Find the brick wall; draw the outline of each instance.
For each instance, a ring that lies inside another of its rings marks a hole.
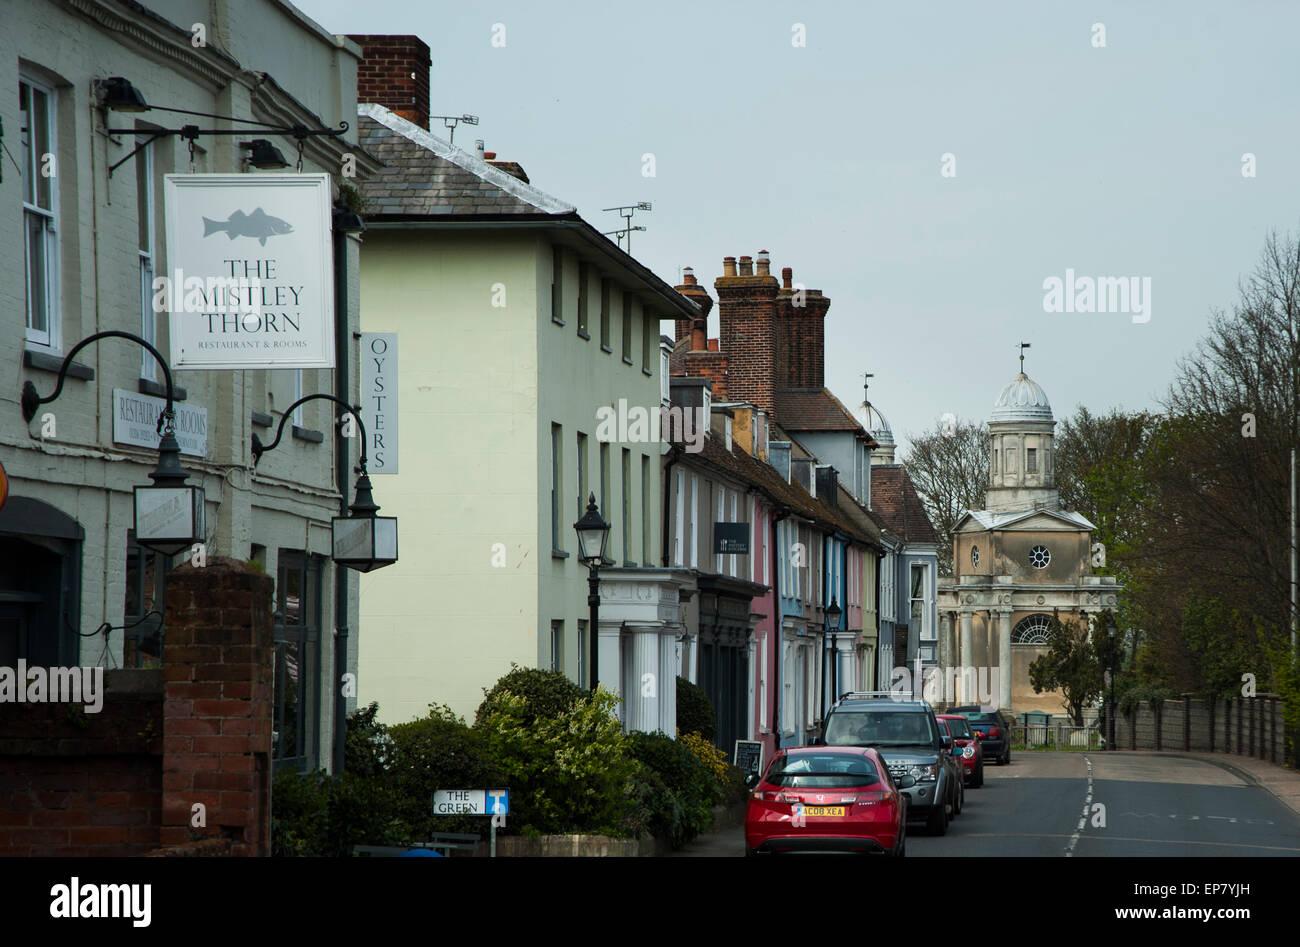
[[[348,38],[362,46],[364,57],[358,66],[358,102],[380,104],[422,128],[429,128],[431,59],[429,46],[414,35],[366,35],[348,35]]]
[[[269,855],[270,773],[272,706],[271,679],[273,657],[272,579],[264,574],[247,571],[242,563],[218,558],[201,569],[186,564],[169,574],[164,655],[165,707],[162,771],[163,784],[161,844],[178,845],[209,838],[229,838],[233,855]],[[206,808],[206,827],[191,826],[192,807],[198,802]]]
[[[139,855],[159,845],[163,701],[161,671],[107,671],[101,712],[85,714],[80,704],[0,704],[0,857],[87,855]]]
[[[214,558],[203,570],[185,564],[169,574],[163,670],[106,671],[102,710],[87,714],[79,703],[0,704],[0,857],[104,855],[178,854],[269,855],[272,640],[272,579],[231,560]],[[206,827],[191,826],[193,804],[206,807]]]

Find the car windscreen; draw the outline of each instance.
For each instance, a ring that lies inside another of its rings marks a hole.
[[[836,754],[796,754],[783,757],[774,760],[765,778],[771,784],[788,788],[828,789],[841,788],[853,788],[874,785],[880,780],[873,762],[865,757]]]
[[[933,746],[937,738],[927,713],[902,711],[838,711],[831,714],[824,736],[826,745],[870,745],[879,747]]]
[[[949,719],[944,719],[939,721],[940,724],[946,724],[950,733],[954,738],[965,739],[971,738],[971,730],[965,720]]]

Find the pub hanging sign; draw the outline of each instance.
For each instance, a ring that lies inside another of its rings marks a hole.
[[[331,182],[328,174],[166,174],[164,187],[168,272],[154,280],[154,310],[170,312],[171,367],[178,369],[305,369],[334,367],[334,294],[331,243]]]
[[[714,526],[714,554],[749,554],[749,524],[745,523],[716,522]]]

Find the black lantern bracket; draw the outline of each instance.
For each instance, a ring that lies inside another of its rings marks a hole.
[[[315,136],[337,137],[346,133],[350,127],[347,121],[340,120],[338,128],[313,129],[302,125],[285,126],[245,119],[152,106],[151,109],[182,112],[236,122],[249,127],[230,129],[207,129],[191,124],[169,129],[133,129],[107,128],[108,135],[135,135],[144,132],[150,134],[149,138],[142,142],[126,155],[108,167],[108,175],[111,179],[114,171],[156,140],[173,135],[189,141],[192,145],[201,136],[246,136],[255,129],[293,137],[297,142],[300,171],[302,147],[307,138]]]
[[[372,487],[368,477],[367,443],[364,423],[357,408],[336,396],[325,393],[317,393],[301,397],[285,410],[277,427],[275,438],[270,444],[264,445],[257,433],[253,433],[251,446],[255,468],[264,453],[276,449],[281,440],[284,428],[296,408],[305,403],[315,400],[328,400],[341,407],[355,419],[361,441],[359,461],[355,471],[360,474],[356,487],[356,500],[350,508],[355,515],[372,515],[380,509],[374,503],[371,491]]]
[[[25,422],[30,424],[40,406],[54,401],[60,396],[68,372],[77,353],[90,344],[105,338],[124,338],[141,346],[150,352],[162,368],[166,384],[166,407],[159,417],[156,428],[158,434],[162,434],[165,425],[174,425],[173,384],[169,366],[161,354],[152,344],[133,334],[119,330],[105,330],[87,337],[75,345],[64,359],[59,371],[55,389],[49,396],[41,397],[33,383],[29,380],[24,383],[21,394],[21,409]]]

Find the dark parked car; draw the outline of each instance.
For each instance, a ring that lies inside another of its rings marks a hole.
[[[859,746],[876,748],[886,763],[895,781],[906,775],[917,782],[904,790],[909,798],[907,815],[908,819],[925,819],[930,834],[946,834],[949,818],[959,814],[964,804],[964,789],[961,768],[950,753],[951,739],[939,726],[929,702],[913,699],[902,699],[889,692],[851,693],[837,701],[828,713],[820,742],[827,746]]]
[[[823,852],[905,855],[907,797],[899,790],[912,785],[912,777],[892,778],[888,768],[875,749],[854,747],[805,747],[782,750],[775,755],[763,777],[754,786],[747,808],[744,827],[747,855],[787,852]]]
[[[995,760],[1000,765],[1010,764],[1011,758],[1011,729],[1009,723],[999,710],[982,708],[978,706],[959,706],[950,709],[949,713],[965,716],[972,729],[980,733],[983,752],[986,758]]]

